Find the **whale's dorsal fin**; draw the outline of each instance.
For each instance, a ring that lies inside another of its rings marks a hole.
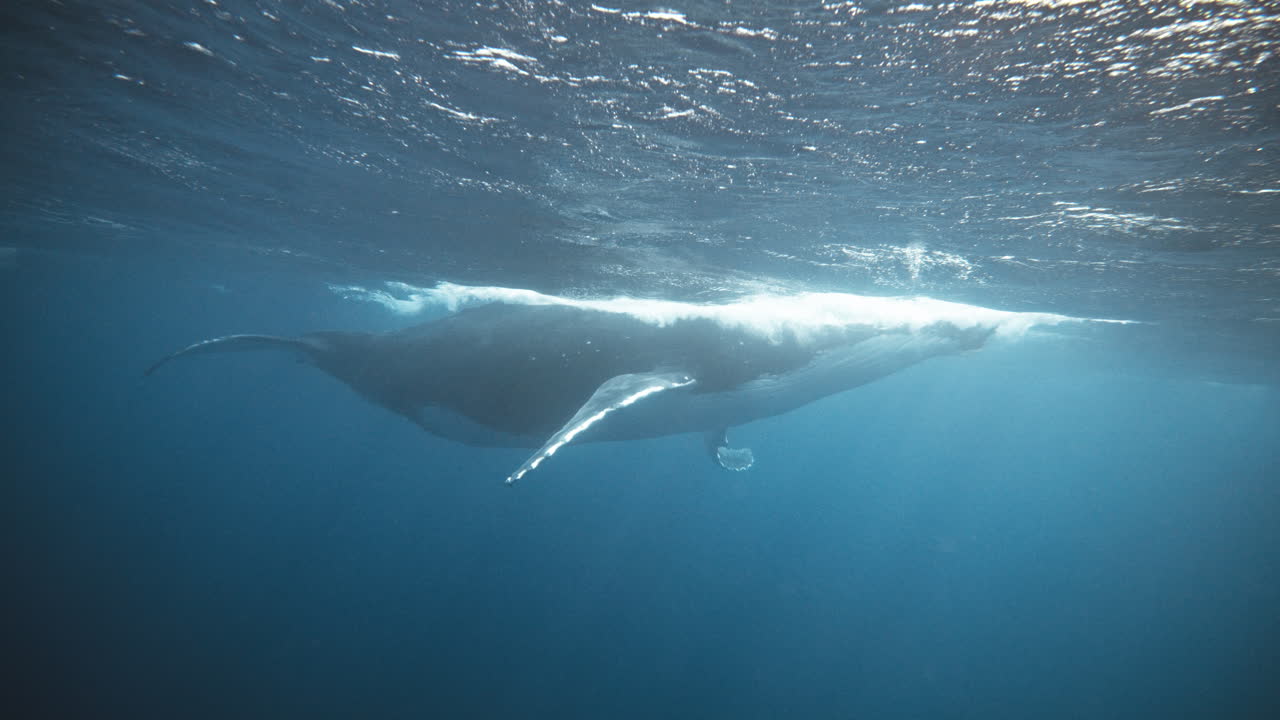
[[[238,334],[215,338],[199,342],[177,351],[161,359],[148,368],[144,374],[150,375],[161,366],[178,357],[195,354],[246,351],[270,349],[292,351],[300,351],[307,355],[312,356],[323,349],[316,340],[309,338],[297,338],[263,335]]]
[[[665,391],[694,385],[695,380],[687,375],[679,373],[641,373],[622,375],[612,378],[601,385],[569,421],[513,473],[505,480],[509,484],[516,482],[581,433],[613,412],[626,407],[651,395]]]

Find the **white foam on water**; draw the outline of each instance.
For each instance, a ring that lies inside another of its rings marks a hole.
[[[332,290],[348,298],[379,303],[396,314],[412,315],[440,305],[452,311],[460,308],[496,302],[523,305],[558,305],[627,315],[661,327],[683,320],[704,319],[774,340],[804,336],[845,327],[870,327],[886,331],[917,330],[942,323],[961,329],[984,327],[1006,337],[1021,336],[1032,328],[1083,322],[1128,322],[1071,317],[1052,313],[1010,312],[922,297],[881,297],[829,292],[808,292],[792,294],[754,294],[729,303],[707,304],[625,297],[590,299],[568,298],[515,288],[467,286],[443,282],[431,289],[393,282],[381,290],[352,286],[331,286]]]

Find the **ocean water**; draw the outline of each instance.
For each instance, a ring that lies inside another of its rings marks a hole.
[[[1280,713],[1280,38],[1274,3],[999,0],[965,3],[154,2],[20,1],[0,8],[3,92],[0,269],[4,347],[5,717],[1271,718]],[[1083,320],[1018,328],[978,351],[938,358],[731,433],[757,456],[748,473],[717,469],[696,435],[568,446],[514,488],[502,483],[530,451],[466,447],[428,434],[289,357],[240,353],[198,358],[144,378],[153,361],[196,340],[232,333],[396,329],[449,313],[446,294],[511,295],[493,288],[519,288],[578,302],[674,301],[698,308],[763,297],[762,318],[803,293],[946,302]]]

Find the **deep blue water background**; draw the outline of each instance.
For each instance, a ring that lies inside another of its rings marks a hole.
[[[4,6],[0,285],[3,391],[4,715],[15,717],[1276,717],[1280,711],[1280,303],[1277,19],[1269,4],[1079,3],[740,5],[693,1],[678,8],[529,3],[31,2]],[[225,333],[394,328],[415,321],[331,292],[330,285],[376,287],[386,281],[490,283],[570,294],[721,300],[760,290],[922,295],[1007,309],[1138,320],[1145,324],[1056,330],[912,368],[868,386],[733,432],[759,459],[751,473],[729,475],[708,463],[698,437],[569,447],[517,488],[501,484],[525,452],[468,448],[428,436],[311,369],[265,355],[203,357],[143,379],[148,364],[185,343]],[[513,71],[481,50],[505,49]]]
[[[278,275],[217,269],[228,291],[197,287],[172,266],[58,259],[32,263],[5,283],[6,336],[20,339],[5,356],[8,476],[5,486],[11,701],[61,716],[445,716],[912,717],[1266,717],[1276,700],[1280,528],[1276,524],[1279,415],[1276,389],[1137,376],[1080,364],[1069,343],[1044,338],[976,357],[942,359],[734,434],[761,458],[751,473],[730,476],[707,462],[696,437],[574,447],[536,477],[512,489],[500,482],[524,452],[467,448],[427,436],[319,374],[282,358],[206,357],[144,381],[140,370],[167,348],[161,336],[218,334],[252,318],[270,330],[326,320],[374,328],[387,320],[305,284],[281,288]]]

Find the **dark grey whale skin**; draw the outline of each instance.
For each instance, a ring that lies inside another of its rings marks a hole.
[[[600,385],[618,375],[659,371],[681,371],[696,379],[695,394],[727,390],[765,375],[778,375],[807,364],[826,343],[803,345],[793,338],[776,343],[754,334],[731,330],[705,319],[684,320],[660,327],[627,315],[563,306],[528,306],[493,304],[464,310],[439,320],[379,336],[361,333],[314,333],[303,337],[316,339],[331,350],[315,354],[315,363],[374,402],[411,417],[418,408],[433,404],[444,406],[494,430],[520,436],[549,437],[586,402]]]
[[[687,391],[697,396],[731,392],[747,383],[784,377],[810,365],[823,353],[887,335],[866,326],[841,327],[802,338],[790,334],[776,340],[704,319],[685,319],[659,326],[625,314],[558,305],[513,305],[497,303],[465,309],[434,321],[385,334],[321,330],[294,338],[253,335],[228,336],[193,345],[156,362],[146,374],[177,357],[189,354],[274,348],[295,351],[369,400],[430,429],[421,419],[424,408],[443,408],[508,437],[507,441],[476,443],[535,448],[563,426],[606,381],[619,375],[672,372],[684,374],[696,381]],[[875,378],[932,356],[980,347],[991,333],[988,329],[961,329],[939,324],[916,332],[924,341],[874,372]],[[645,431],[647,436],[689,431],[675,423],[671,431]],[[697,428],[711,433],[724,427]]]

